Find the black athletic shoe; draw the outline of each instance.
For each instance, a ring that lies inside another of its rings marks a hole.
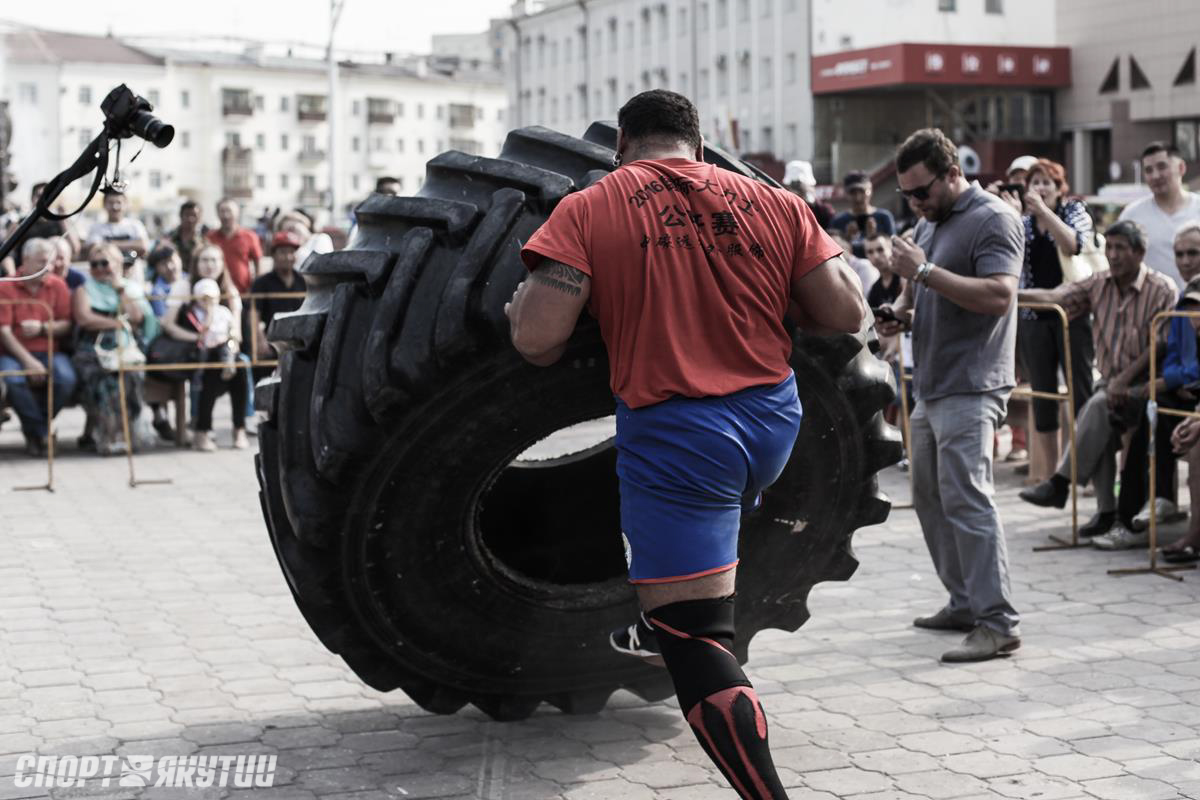
[[[158,419],[153,422],[153,427],[159,435],[161,439],[167,442],[172,442],[175,438],[175,433],[169,422],[165,419]]]
[[[609,637],[610,644],[615,651],[622,654],[639,658],[657,666],[663,666],[661,651],[658,644],[656,633],[646,620],[645,615],[641,613],[636,623],[612,632]]]
[[[1080,537],[1089,538],[1100,536],[1108,533],[1113,527],[1116,521],[1116,516],[1115,512],[1099,512],[1093,516],[1084,524],[1079,527],[1078,532]]]

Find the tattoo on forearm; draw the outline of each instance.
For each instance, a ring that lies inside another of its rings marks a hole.
[[[532,279],[541,284],[577,297],[581,294],[583,282],[586,277],[586,273],[564,264],[557,262],[547,262],[533,272]]]

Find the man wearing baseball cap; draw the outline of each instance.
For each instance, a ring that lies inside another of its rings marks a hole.
[[[854,255],[860,258],[865,258],[865,239],[879,233],[891,236],[896,232],[894,216],[887,210],[874,207],[870,202],[873,190],[872,182],[867,174],[861,171],[850,171],[843,180],[843,190],[850,203],[850,210],[838,213],[832,221],[830,227],[841,232],[851,244]]]
[[[306,288],[304,278],[296,270],[296,254],[302,243],[296,234],[286,231],[280,231],[274,235],[271,244],[272,270],[256,279],[251,286],[251,295],[304,292]],[[297,310],[303,302],[302,298],[289,298],[271,297],[259,298],[251,297],[250,302],[252,324],[257,340],[257,354],[259,358],[274,358],[275,352],[266,339],[266,330],[275,315]],[[270,368],[254,368],[256,380],[270,373]]]

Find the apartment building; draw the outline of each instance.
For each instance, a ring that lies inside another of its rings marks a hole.
[[[621,104],[635,93],[653,88],[668,88],[687,95],[697,104],[704,136],[731,150],[782,160],[811,152],[813,123],[809,76],[808,0],[548,0],[543,3],[519,0],[514,5],[505,46],[509,97],[515,125],[540,124],[579,136],[594,119],[614,119]]]
[[[12,172],[23,188],[55,174],[72,161],[102,126],[101,101],[111,88],[124,82],[155,105],[155,113],[177,129],[174,144],[162,151],[149,146],[130,164],[141,143],[126,143],[122,150],[124,173],[135,208],[152,213],[171,213],[183,198],[194,198],[210,209],[221,196],[235,196],[255,216],[265,209],[299,207],[324,218],[330,201],[329,119],[336,114],[340,218],[372,189],[377,176],[396,176],[406,193],[415,193],[422,183],[427,159],[450,148],[480,155],[496,155],[508,130],[504,84],[491,65],[478,68],[420,58],[390,59],[381,55],[377,63],[340,62],[337,107],[331,109],[326,61],[253,44],[237,51],[174,49],[127,43],[114,38],[25,30],[7,36],[8,64],[3,85],[12,118]],[[81,200],[87,188],[79,183],[62,197],[66,205]]]

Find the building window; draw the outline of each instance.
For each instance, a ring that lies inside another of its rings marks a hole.
[[[285,190],[289,188],[289,175],[285,173],[280,176],[280,187]]]
[[[773,83],[773,60],[769,57],[764,57],[761,61],[761,82],[762,88],[767,89],[772,87]]]
[[[681,94],[687,95],[689,87],[689,75],[685,72],[680,72],[678,85]]]
[[[266,176],[258,173],[255,177],[255,185],[257,189],[265,189],[266,185]]]
[[[1003,0],[985,0],[985,13],[990,14],[1002,15],[1004,13],[1003,8]]]
[[[289,96],[285,95],[281,97],[280,104],[280,111],[285,113],[289,111],[290,102],[289,100]]]
[[[698,77],[698,82],[696,88],[697,96],[700,98],[707,98],[709,91],[710,74],[708,69],[700,69]]]
[[[708,31],[709,25],[709,3],[703,2],[698,5],[697,11],[696,24],[698,32]]]
[[[85,128],[79,131],[79,145],[82,149],[88,147],[93,137],[91,130]]]
[[[283,151],[287,151],[289,147],[289,139],[288,134],[285,133],[280,135],[280,149]]]
[[[563,55],[564,64],[569,64],[572,60],[573,51],[572,50],[572,40],[569,38],[563,40],[563,49],[564,57]]]
[[[444,119],[445,106],[441,105],[436,106],[436,119],[440,120]]]
[[[417,139],[417,150],[418,154],[424,154],[425,149],[424,146],[424,139]]]
[[[798,150],[798,126],[793,123],[785,126],[785,140],[784,144],[785,150],[782,155],[785,159],[790,158],[796,154]]]
[[[401,154],[405,153],[405,142],[403,138],[397,139],[397,152]]]
[[[764,126],[762,129],[762,135],[760,145],[760,149],[765,152],[773,152],[774,150],[773,128],[769,126]]]
[[[160,105],[160,92],[156,89],[152,89],[147,91],[146,99],[150,102],[150,104],[156,108]]]
[[[678,21],[679,37],[685,37],[688,32],[688,24],[687,7],[680,7],[678,15]]]
[[[81,86],[79,89],[79,103],[86,105],[91,105],[92,96],[91,87],[87,86]]]
[[[37,104],[37,84],[29,82],[21,82],[18,88],[18,96],[20,101],[31,104]]]
[[[359,116],[361,113],[361,100],[352,100],[352,116]],[[357,180],[357,175],[353,177]]]
[[[1196,120],[1175,121],[1174,130],[1174,143],[1185,161],[1196,161],[1200,154],[1200,143],[1198,125]]]
[[[793,84],[797,81],[797,55],[794,53],[789,53],[786,58],[785,75],[788,85]]]
[[[266,139],[265,134],[261,133],[257,133],[255,139],[255,145],[257,150],[264,151],[266,148]]]
[[[721,28],[725,27],[728,22],[728,0],[716,0],[715,13],[716,23],[716,27]]]
[[[610,17],[608,21],[609,33],[608,37],[609,41],[609,51],[614,54],[618,48],[618,20],[614,17]]]
[[[358,191],[360,184],[359,175],[353,174],[351,177],[351,185],[353,191]]]
[[[737,0],[737,20],[740,22],[744,22],[748,21],[750,16],[749,5],[750,0]]]
[[[739,92],[749,92],[751,84],[751,66],[748,54],[744,54],[742,58],[739,58],[738,67],[738,88]]]
[[[418,119],[423,119],[424,115],[424,105],[421,103],[416,103],[416,115]]]
[[[1194,46],[1190,51],[1184,62],[1173,83],[1173,86],[1193,85],[1196,81],[1196,49]]]
[[[180,131],[180,144],[181,148],[186,149],[190,149],[190,132],[186,131]]]
[[[305,192],[316,192],[316,178],[312,175],[302,175],[302,183],[301,190]]]
[[[314,152],[317,150],[316,139],[314,135],[305,135],[303,138],[302,147],[302,151],[308,153]]]
[[[938,0],[938,10],[941,12],[956,12],[956,0]]]
[[[162,189],[162,173],[158,170],[150,170],[148,176],[150,189]]]
[[[635,38],[634,25],[633,21],[628,21],[626,24],[626,49],[633,49],[635,42]]]
[[[182,90],[180,93],[180,102],[181,108],[186,109],[190,107],[190,92],[187,90]]]
[[[1112,93],[1118,91],[1120,82],[1120,60],[1118,56],[1114,60],[1106,76],[1099,89],[1100,94]]]
[[[1130,86],[1132,90],[1149,89],[1151,85],[1136,59],[1132,55],[1129,57],[1130,75]]]
[[[650,20],[649,9],[643,9],[642,24],[642,30],[641,42],[643,46],[649,46],[651,42],[651,32],[652,32]]]
[[[356,136],[351,138],[351,150],[354,152],[360,152],[360,138]]]
[[[265,106],[265,99],[263,95],[255,95],[253,99],[254,104],[254,108],[259,111],[264,110]]]
[[[774,0],[761,0],[761,16],[765,18],[772,16],[773,12]]]

